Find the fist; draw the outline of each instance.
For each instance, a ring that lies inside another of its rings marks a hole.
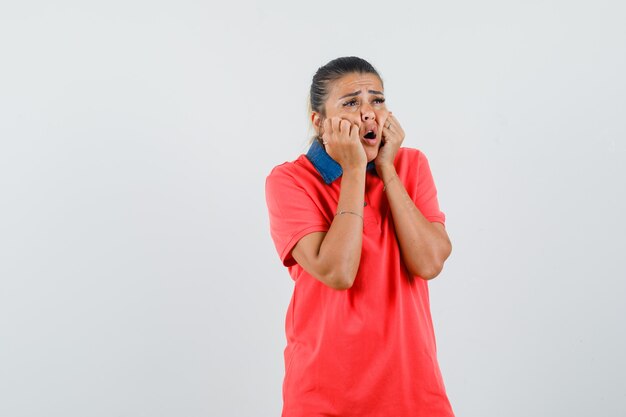
[[[359,133],[360,126],[345,119],[338,117],[324,119],[323,128],[322,140],[327,152],[335,161],[341,165],[344,170],[352,168],[359,168],[364,167],[367,163],[367,157],[360,140]]]

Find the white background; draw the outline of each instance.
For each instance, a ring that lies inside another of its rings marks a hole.
[[[0,416],[279,416],[281,406],[285,313],[293,285],[270,240],[263,184],[271,168],[306,151],[309,135],[306,102],[310,79],[317,68],[337,56],[358,55],[371,61],[383,75],[389,106],[407,131],[406,146],[420,148],[429,158],[454,250],[442,274],[430,284],[440,366],[457,417],[626,416],[626,325],[624,242],[626,231],[626,7],[619,1],[264,2],[226,2],[101,1],[2,2],[0,17]]]

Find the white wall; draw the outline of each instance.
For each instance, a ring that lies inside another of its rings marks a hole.
[[[626,268],[623,261],[626,201],[626,6],[620,1],[290,2],[240,3],[119,1],[97,3],[62,1],[3,2],[0,10],[0,416],[277,416],[281,406],[283,323],[292,285],[270,241],[264,196],[264,180],[271,167],[305,152],[308,135],[306,97],[310,79],[319,66],[340,55],[358,55],[370,60],[384,76],[388,103],[407,133],[406,146],[421,148],[429,157],[454,249],[443,273],[431,283],[431,302],[438,340],[439,358],[451,402],[459,417],[626,416],[625,371]]]

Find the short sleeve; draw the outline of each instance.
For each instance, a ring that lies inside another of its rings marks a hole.
[[[288,172],[284,169],[284,165],[274,169],[266,179],[266,199],[269,215],[270,230],[272,238],[282,263],[286,266],[292,266],[296,263],[291,254],[292,249],[301,238],[310,233],[328,231],[330,225],[319,208],[303,186]]]
[[[427,158],[423,152],[418,152],[418,174],[417,189],[414,198],[414,202],[425,218],[432,222],[439,222],[445,225],[445,214],[440,210],[437,195],[437,191]]]

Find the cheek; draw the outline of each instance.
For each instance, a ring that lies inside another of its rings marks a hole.
[[[360,114],[360,113],[357,107],[356,106],[354,107],[350,107],[344,108],[338,111],[339,114],[344,117],[349,118],[358,118]]]
[[[357,106],[352,107],[337,107],[327,110],[327,117],[340,117],[348,119],[352,119],[359,117],[359,111]]]
[[[351,123],[360,124],[361,121],[360,114],[354,111],[346,110],[348,111],[342,111],[338,112],[335,116],[350,121]]]

